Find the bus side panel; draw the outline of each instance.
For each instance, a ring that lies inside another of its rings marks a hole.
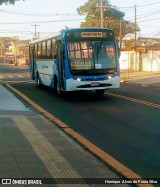
[[[38,75],[40,79],[41,84],[55,88],[54,87],[54,76],[56,73],[56,61],[52,59],[53,60],[37,60],[36,63],[36,68],[37,66],[35,73],[38,74]]]
[[[33,47],[31,47],[29,48],[30,54],[30,62],[29,66],[30,74],[30,78],[33,80],[35,80],[35,68],[34,55],[34,51]]]

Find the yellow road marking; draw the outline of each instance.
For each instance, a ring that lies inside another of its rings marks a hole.
[[[157,104],[150,102],[137,99],[125,96],[121,95],[108,92],[106,92],[106,94],[112,96],[127,100],[142,104],[157,108],[160,108],[160,105],[158,104]]]
[[[11,86],[12,85],[6,84],[9,88],[19,95],[30,104],[39,111],[41,112],[52,121],[53,121],[59,125],[60,127],[64,128],[68,128],[68,126],[53,115],[45,110],[41,107],[31,100],[26,96]]]
[[[8,84],[6,84],[10,89],[19,95],[30,104],[35,108],[41,112],[52,121],[53,121],[59,126],[62,128],[64,128],[64,130],[74,138],[88,149],[91,153],[95,155],[99,158],[101,159],[125,177],[129,179],[144,179],[138,175],[134,172],[119,162],[110,155],[102,150],[98,147],[82,136],[73,130],[64,123],[48,112],[35,103],[26,96],[10,85]],[[154,187],[150,184],[135,184],[139,187]],[[115,95],[117,95],[116,93]]]

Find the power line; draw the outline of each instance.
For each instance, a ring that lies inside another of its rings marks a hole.
[[[0,33],[14,33],[27,34],[33,35],[33,33],[25,31],[21,31],[7,30],[0,30]],[[39,32],[42,34],[50,34],[52,32]]]
[[[143,14],[139,15],[141,16],[137,18],[139,19],[146,17],[151,16],[152,16],[156,14],[159,14],[160,12],[160,10],[158,10],[156,11]]]
[[[158,0],[158,2],[147,4],[139,5],[135,5],[139,8],[141,8],[154,5],[159,4],[160,3]],[[125,14],[127,12],[129,11],[129,14],[131,14],[131,10],[129,9],[135,10],[133,8],[135,7],[133,6],[128,6],[130,7],[118,7],[121,8],[126,8],[127,9],[128,8],[128,10],[126,11],[125,9]],[[127,16],[126,20],[127,19],[134,19],[134,16],[133,15],[130,17]],[[144,13],[143,15],[145,15]],[[151,9],[150,8],[150,10],[151,10]]]
[[[149,27],[160,28],[160,27],[156,26],[146,25],[141,24],[141,26]]]
[[[151,12],[139,15],[137,15],[137,20],[138,20],[149,17],[154,16],[158,14],[160,14],[160,10],[152,12]],[[133,17],[129,19],[131,20],[131,21],[135,19]]]
[[[140,21],[138,23],[150,21],[156,20],[160,19],[160,18],[154,18],[152,19]]]
[[[44,13],[46,12],[42,13],[37,13],[39,12],[35,13],[28,13],[30,12],[26,13],[28,12],[13,11],[3,10],[1,9],[0,11],[5,13],[17,15],[30,16],[64,16],[62,17],[71,16],[79,16],[79,14],[69,13],[62,13],[64,14],[60,13]]]
[[[119,7],[117,8],[124,9],[129,9],[135,7],[133,6],[128,6],[126,7]]]
[[[20,33],[29,34],[30,32],[25,31],[21,31],[7,30],[0,30],[0,33]]]
[[[2,22],[4,23],[0,22],[0,25],[9,25],[24,24],[32,24],[37,23],[35,24],[39,23],[43,24],[47,23],[62,22],[78,21],[82,21],[85,19],[70,19],[66,20],[57,20],[43,21],[39,21],[25,22],[10,22],[12,23],[6,22]]]
[[[142,7],[155,5],[160,3],[160,1],[158,2],[147,4],[139,5],[135,5],[138,7]],[[117,7],[121,9],[122,8],[123,9],[127,9],[134,8],[134,6],[129,6],[125,7]]]
[[[141,5],[137,5],[137,7],[141,7],[150,6],[157,4],[160,4],[160,2],[157,2],[148,4]]]

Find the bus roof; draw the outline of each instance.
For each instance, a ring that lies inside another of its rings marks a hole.
[[[113,30],[109,28],[105,28],[91,27],[83,27],[85,28],[80,28],[66,29],[62,29],[61,31],[53,33],[47,36],[34,40],[29,43],[29,45],[30,45],[43,41],[56,37],[60,36],[67,32],[68,31],[72,31],[76,30],[74,31],[79,30],[80,32],[80,30],[84,31],[82,30],[108,30],[113,31]]]
[[[47,36],[34,40],[29,43],[30,45],[43,41],[56,37],[61,35],[61,32],[55,32],[57,33],[53,33]]]

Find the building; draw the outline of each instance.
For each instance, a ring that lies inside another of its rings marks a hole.
[[[136,42],[136,47],[131,47],[134,46],[134,42],[133,39],[129,46],[127,42],[128,41],[123,41],[123,42],[120,59],[120,68],[123,69],[121,70],[126,69],[132,70],[139,71],[160,72],[160,39],[158,38],[149,38],[139,37],[137,41]]]
[[[19,65],[28,64],[29,62],[29,45],[30,40],[20,40],[16,37],[12,38],[5,38],[1,37],[0,39],[1,43],[0,48],[0,52],[1,58],[4,58],[4,62],[7,63],[14,63],[15,65]]]

